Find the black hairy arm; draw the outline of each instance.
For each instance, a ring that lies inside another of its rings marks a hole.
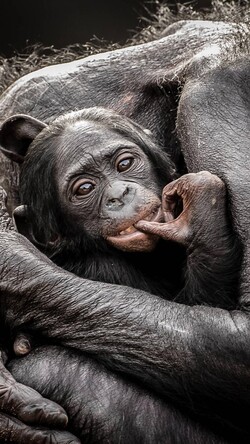
[[[4,365],[7,357],[3,350],[0,349],[0,442],[13,442],[17,444],[25,442],[40,444],[47,443],[62,443],[67,444],[79,443],[79,440],[67,432],[59,431],[66,427],[68,420],[66,412],[57,404],[44,398],[33,389],[16,382],[12,375],[8,372]],[[11,232],[15,238],[14,228],[5,206],[6,194],[2,188],[0,188],[0,219],[1,233],[2,237],[11,235]],[[0,313],[1,318],[0,341],[0,345],[7,342],[5,337],[4,339],[2,329],[5,324],[3,307],[1,304]],[[53,428],[57,430],[49,430],[49,428]]]
[[[1,284],[1,305],[7,321],[15,332],[27,329],[48,336],[56,342],[88,352],[99,359],[112,369],[124,372],[140,379],[155,390],[166,396],[180,397],[188,402],[190,392],[195,396],[217,400],[227,397],[234,398],[234,403],[248,403],[249,373],[250,354],[249,349],[249,336],[250,322],[248,308],[249,301],[245,296],[243,305],[240,300],[238,309],[231,311],[205,306],[188,306],[164,300],[138,290],[102,283],[85,281],[60,269],[38,251],[24,238],[16,233],[8,232],[1,238],[2,254],[1,260],[3,269]]]

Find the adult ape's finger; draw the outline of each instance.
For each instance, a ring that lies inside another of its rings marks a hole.
[[[58,431],[53,431],[45,430],[37,428],[33,428],[25,425],[18,420],[0,412],[0,443],[28,444],[80,444],[79,440],[68,432]]]
[[[0,361],[0,411],[2,411],[16,417],[29,424],[37,424],[55,428],[59,428],[66,427],[68,419],[64,409],[52,401],[45,399],[41,395],[31,388],[16,382],[10,373],[6,369]]]

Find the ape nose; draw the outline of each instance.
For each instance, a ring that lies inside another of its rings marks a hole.
[[[115,210],[118,209],[120,206],[121,208],[124,204],[120,199],[116,198],[111,198],[113,199],[109,199],[106,203],[106,207],[109,207],[107,208]]]
[[[109,210],[112,210],[116,211],[122,208],[126,203],[126,201],[125,197],[129,194],[129,190],[130,192],[129,186],[125,185],[117,184],[115,184],[111,186],[109,191],[108,194],[105,205]]]

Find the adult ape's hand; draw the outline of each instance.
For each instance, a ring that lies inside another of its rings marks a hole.
[[[36,391],[30,388],[16,382],[9,372],[5,368],[1,356],[0,365],[0,442],[6,442],[18,444],[30,443],[39,444],[60,444],[79,443],[79,441],[67,432],[47,430],[43,427],[61,428],[67,426],[67,416],[64,410],[55,403],[48,400],[39,395]]]
[[[0,442],[6,442],[18,444],[47,444],[59,444],[79,443],[79,440],[72,435],[64,431],[46,430],[46,428],[61,429],[67,425],[68,419],[64,409],[55,403],[44,398],[32,389],[16,382],[12,376],[6,369],[4,365],[4,354],[0,351]],[[0,186],[0,226],[2,231],[14,229],[11,219],[8,214],[5,206],[6,194],[4,190]]]

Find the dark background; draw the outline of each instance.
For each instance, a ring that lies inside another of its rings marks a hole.
[[[123,43],[132,33],[132,31],[143,25],[139,17],[146,16],[145,7],[149,10],[155,12],[155,2],[146,0],[0,0],[0,55],[5,56],[12,56],[16,51],[20,52],[28,45],[37,43],[41,43],[46,46],[54,45],[54,47],[59,48],[76,42],[83,43],[89,41],[93,35],[105,40]],[[199,0],[194,3],[199,6],[209,5],[209,0]],[[171,2],[174,6],[174,0]]]

